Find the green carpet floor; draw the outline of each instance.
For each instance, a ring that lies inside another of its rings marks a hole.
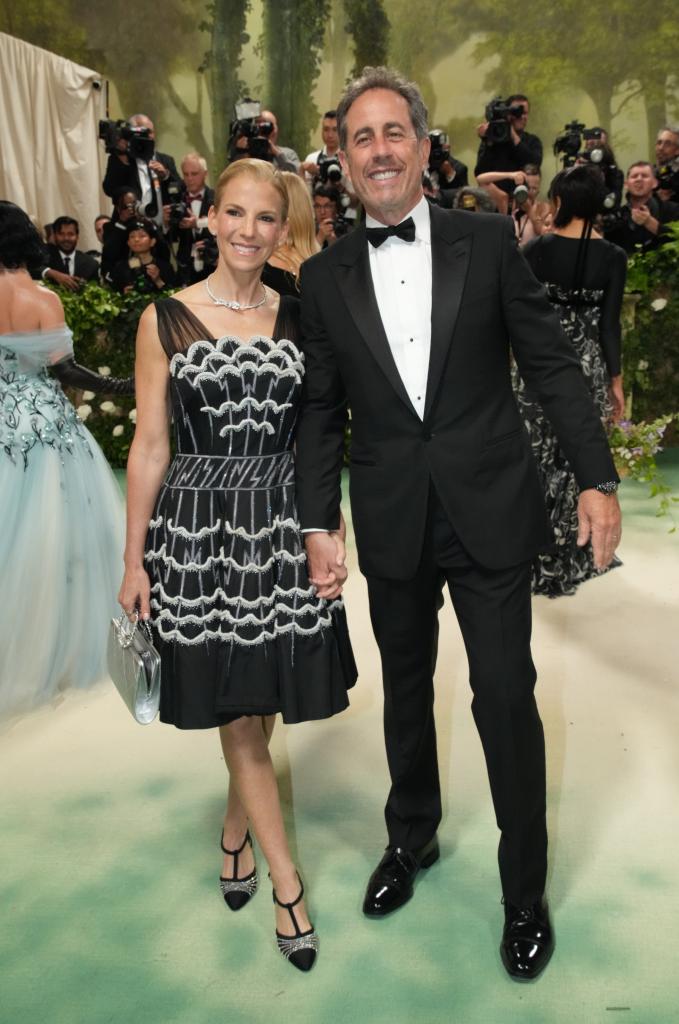
[[[679,533],[669,534],[670,520],[656,518],[641,486],[626,482],[621,490],[625,519],[621,568],[582,587],[576,598],[535,601],[535,658],[539,672],[538,695],[547,738],[551,867],[549,889],[557,937],[555,958],[538,983],[521,987],[506,977],[498,956],[502,912],[495,856],[497,837],[480,745],[473,723],[461,638],[449,605],[442,612],[436,707],[445,813],[441,830],[442,860],[421,878],[414,901],[390,919],[369,922],[359,913],[364,884],[384,845],[382,808],[388,782],[381,733],[381,692],[377,654],[368,622],[365,588],[350,544],[351,577],[345,596],[361,676],[348,713],[328,722],[276,729],[272,745],[289,827],[321,942],[320,960],[310,976],[297,974],[274,949],[272,903],[264,869],[257,897],[238,915],[226,910],[217,887],[219,834],[226,776],[216,734],[136,727],[109,684],[84,694],[68,692],[49,706],[0,726],[2,835],[0,865],[0,1021],[4,1024],[429,1024],[671,1024],[679,1021],[679,970],[674,933],[679,914],[679,757],[677,752],[679,637]],[[664,457],[665,471],[679,494],[679,450]]]

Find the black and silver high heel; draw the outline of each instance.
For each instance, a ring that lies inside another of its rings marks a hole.
[[[237,911],[245,905],[255,893],[258,887],[258,878],[256,865],[248,875],[242,878],[238,878],[238,869],[239,857],[248,842],[252,850],[252,840],[248,830],[242,844],[237,850],[228,850],[224,845],[224,831],[222,830],[220,845],[223,853],[234,857],[233,877],[227,878],[220,875],[219,884],[225,902],[231,911]]]
[[[300,883],[300,892],[297,898],[289,903],[284,903],[277,899],[275,888],[273,892],[273,900],[274,904],[287,910],[290,916],[295,932],[294,936],[283,935],[276,929],[276,938],[279,952],[298,969],[305,972],[310,970],[314,965],[319,949],[319,937],[313,926],[306,932],[301,931],[293,908],[300,903],[304,895],[304,887],[298,873],[298,879]]]

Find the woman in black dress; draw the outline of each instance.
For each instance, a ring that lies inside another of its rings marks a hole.
[[[120,603],[129,615],[136,608],[150,621],[162,660],[161,719],[180,728],[218,728],[231,781],[221,843],[225,858],[219,884],[228,907],[239,910],[256,891],[257,875],[248,826],[252,827],[267,860],[273,884],[279,949],[295,966],[308,971],[315,959],[319,941],[304,908],[302,887],[289,852],[268,743],[275,713],[289,723],[320,719],[344,710],[356,675],[340,592],[345,576],[342,538],[337,537],[338,566],[316,590],[310,584],[295,506],[293,440],[304,367],[298,344],[298,299],[280,296],[261,282],[262,266],[286,233],[287,197],[279,173],[263,161],[244,159],[234,162],[220,177],[208,218],[219,249],[219,267],[209,278],[148,307],[141,318],[137,342],[137,428],[128,463],[128,532]],[[177,453],[171,463],[167,417],[168,395],[174,420]]]
[[[594,401],[604,422],[620,419],[625,409],[621,370],[621,334],[620,319],[626,272],[625,251],[603,239],[594,227],[606,192],[599,172],[591,166],[578,166],[557,174],[550,187],[549,197],[555,207],[553,231],[527,244],[522,251],[538,279],[546,284],[548,295],[578,355]],[[573,594],[580,583],[601,573],[594,565],[590,546],[577,547],[579,490],[569,464],[543,411],[526,387],[515,367],[512,375],[520,411],[528,432],[544,489],[546,504],[556,541],[553,549],[534,564],[532,585],[534,593],[554,597]],[[622,564],[615,557],[609,568]]]

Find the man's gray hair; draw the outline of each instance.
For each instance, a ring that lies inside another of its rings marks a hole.
[[[194,151],[190,152],[185,154],[180,163],[180,167],[183,169],[183,164],[189,160],[197,162],[203,172],[208,172],[208,165],[206,160],[202,155]]]
[[[347,127],[346,122],[348,111],[353,104],[364,92],[374,89],[386,89],[397,93],[405,99],[408,105],[411,119],[416,136],[420,140],[428,137],[428,112],[418,86],[404,77],[399,71],[382,66],[375,67],[365,66],[359,77],[349,83],[337,107],[337,121],[340,147],[345,151],[347,142]]]
[[[656,138],[663,132],[668,132],[674,135],[679,139],[679,125],[671,125],[667,124],[658,129]]]

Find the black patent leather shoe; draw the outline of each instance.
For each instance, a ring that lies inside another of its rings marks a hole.
[[[535,979],[547,965],[553,953],[555,944],[547,903],[541,898],[531,906],[520,908],[505,902],[505,922],[500,950],[502,961],[509,975],[516,980],[527,981]]]
[[[430,867],[439,857],[438,841],[436,836],[421,849],[413,851],[398,847],[387,847],[384,855],[369,880],[363,904],[363,913],[368,916],[383,916],[397,909],[407,902],[413,895],[415,880],[420,869]]]

